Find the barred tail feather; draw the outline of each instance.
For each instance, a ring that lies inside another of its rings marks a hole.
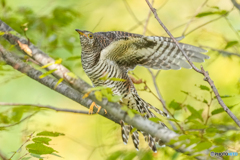
[[[139,150],[139,136],[138,131],[134,131],[132,134],[132,139],[135,147],[138,152]],[[132,125],[131,128],[130,126],[131,130],[133,129]]]
[[[126,143],[127,145],[129,136],[130,130],[130,126],[126,125],[124,125],[124,121],[121,120],[120,123],[121,127],[121,131],[122,139],[125,145]]]

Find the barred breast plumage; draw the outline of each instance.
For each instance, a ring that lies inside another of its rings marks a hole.
[[[167,70],[172,69],[179,70],[181,67],[186,68],[192,68],[186,61],[180,50],[170,38],[153,36],[144,36],[120,31],[104,32],[100,32],[92,33],[88,31],[83,31],[76,29],[76,31],[80,34],[80,38],[82,49],[82,53],[81,57],[83,68],[95,86],[101,86],[103,85],[112,88],[114,94],[123,96],[121,103],[132,109],[139,111],[141,113],[145,113],[145,118],[156,117],[150,110],[151,109],[163,116],[167,116],[167,114],[149,104],[139,97],[133,84],[127,73],[128,70],[134,69],[137,65],[141,65],[150,68]],[[200,48],[191,45],[180,43],[181,46],[193,62],[202,62],[210,57],[201,53],[206,51]],[[161,140],[155,138],[148,134],[142,132],[151,149],[155,152],[157,151],[156,144],[162,145]],[[128,142],[129,134],[133,127],[125,124],[121,121],[122,138],[124,143]],[[132,137],[135,148],[138,150],[139,142],[139,138],[138,131],[133,131]],[[113,77],[118,78],[127,80],[123,81],[100,80],[100,78],[107,75],[109,79]],[[165,123],[159,122],[162,126],[166,127]]]

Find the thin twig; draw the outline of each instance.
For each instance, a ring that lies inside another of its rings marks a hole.
[[[87,111],[78,110],[68,109],[64,109],[55,107],[48,105],[32,104],[26,104],[22,103],[24,104],[16,103],[12,103],[0,102],[0,106],[27,106],[41,108],[49,109],[54,110],[58,112],[65,112],[76,113],[85,114],[89,115],[89,112]],[[95,114],[94,112],[93,114]]]
[[[235,1],[237,0],[231,0],[234,6],[240,11],[240,4]]]
[[[138,24],[139,25],[143,26],[144,27],[143,21],[142,23],[136,16],[129,5],[126,0],[123,0],[124,3],[127,9],[130,14]],[[155,34],[146,28],[146,32],[147,30],[150,34],[154,35]]]
[[[147,28],[148,23],[150,19],[151,14],[151,10],[149,10],[149,12],[144,26],[143,31],[143,35],[145,35]],[[154,1],[155,0],[152,0],[152,6],[154,2]]]
[[[151,89],[147,84],[146,81],[143,82],[145,86],[144,88],[146,88],[142,91],[146,91],[148,88],[148,92],[150,93],[164,105],[162,106],[165,106],[164,110],[166,110],[166,111],[170,116],[171,117],[176,118],[174,116],[163,103],[163,100],[158,97]],[[182,132],[184,135],[185,133],[185,132],[182,126],[177,122],[175,122]],[[140,78],[135,75],[138,79]]]
[[[7,159],[0,150],[0,158],[2,158],[2,160],[7,160]]]
[[[201,70],[196,67],[191,61],[177,41],[165,26],[159,18],[156,12],[156,9],[153,8],[148,0],[145,0],[152,11],[155,17],[159,23],[164,29],[172,39],[175,43],[184,56],[195,71],[199,73],[204,75],[204,80],[208,82],[212,89],[219,103],[228,114],[235,122],[240,128],[240,122],[237,118],[229,109],[225,104],[221,98],[219,94],[217,89],[216,88],[207,71],[206,72],[202,66],[201,65]],[[224,16],[226,15],[221,15]]]
[[[240,54],[235,53],[226,51],[213,48],[208,46],[204,46],[200,45],[200,47],[205,48],[207,48],[213,51],[216,51],[220,53],[221,54],[223,54],[223,56],[236,56],[240,57]]]
[[[149,69],[148,70],[150,73],[152,77],[153,83],[158,96],[158,98],[162,104],[163,105],[164,113],[165,111],[168,115],[172,115],[174,114],[168,112],[171,112],[167,109],[166,104],[166,103],[162,97],[162,96],[156,82],[156,78],[159,72],[158,71],[156,75],[152,74],[154,73]],[[176,126],[174,125],[172,121],[169,120],[169,124],[171,125],[174,130],[177,130]],[[181,126],[180,129],[183,129],[182,128]],[[184,131],[182,130],[183,132],[184,134]]]
[[[208,121],[210,117],[210,108],[214,99],[212,95],[212,91],[210,91],[210,101],[211,102],[207,103],[207,116],[206,120],[204,124],[207,125]]]
[[[30,153],[27,153],[25,154],[18,159],[19,160],[23,159],[25,156],[29,154]]]
[[[21,150],[21,149],[26,143],[30,141],[34,133],[34,131],[25,142],[20,146],[18,150],[13,153],[13,155],[8,159],[11,160],[14,155]]]
[[[185,33],[193,20],[194,20],[195,17],[205,5],[208,1],[209,0],[205,0],[203,4],[197,8],[197,9],[195,13],[189,21],[186,26],[182,34],[183,37],[185,34]]]
[[[213,22],[226,16],[228,16],[226,15],[232,11],[232,10],[214,19],[202,24],[203,25],[200,25],[197,27],[193,29],[184,35],[185,36],[189,35],[190,34],[198,29],[203,27],[204,26]]]
[[[34,113],[27,116],[21,120],[15,123],[9,125],[1,126],[0,127],[1,128],[6,128],[11,127],[17,125],[30,118],[38,112],[34,112]]]
[[[230,22],[228,18],[226,17],[224,17],[230,27],[236,35],[238,38],[240,43],[240,36],[238,32],[233,26]]]
[[[146,22],[146,19],[142,20],[141,19],[140,23],[137,23],[137,24],[132,27],[128,30],[130,32],[137,28],[137,26],[138,28],[140,24],[141,26],[141,22],[142,24],[145,20]],[[156,10],[159,10],[165,6],[169,0],[167,0]],[[152,16],[151,14],[150,17]]]

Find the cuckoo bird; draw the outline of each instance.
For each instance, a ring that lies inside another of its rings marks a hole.
[[[155,36],[145,36],[121,31],[99,32],[93,33],[89,31],[75,29],[79,33],[82,50],[81,59],[83,69],[91,80],[94,86],[105,86],[111,88],[115,95],[120,95],[122,98],[120,103],[126,106],[130,109],[133,109],[141,113],[146,118],[156,117],[152,110],[159,114],[166,117],[166,113],[156,108],[142,99],[138,94],[131,79],[128,75],[128,70],[133,70],[138,65],[159,70],[178,70],[182,68],[186,68],[190,69],[191,67],[177,46],[171,38]],[[207,50],[187,44],[179,43],[180,45],[192,62],[204,62],[204,58],[208,60],[209,56],[201,54]],[[157,152],[156,144],[162,145],[161,140],[154,137],[146,133],[142,132],[150,148],[155,152]],[[122,120],[120,121],[121,127],[121,131],[123,142],[127,144],[130,132],[134,127],[125,124]],[[139,136],[138,131],[135,131],[131,134],[134,145],[137,150],[139,149]],[[106,76],[109,78],[115,77],[116,78],[124,79],[126,81],[113,81],[109,79],[105,80],[101,80],[101,77]],[[163,122],[159,122],[164,127],[168,128]]]

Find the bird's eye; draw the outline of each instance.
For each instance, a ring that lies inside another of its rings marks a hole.
[[[88,37],[92,39],[93,38],[93,34],[88,34]]]

